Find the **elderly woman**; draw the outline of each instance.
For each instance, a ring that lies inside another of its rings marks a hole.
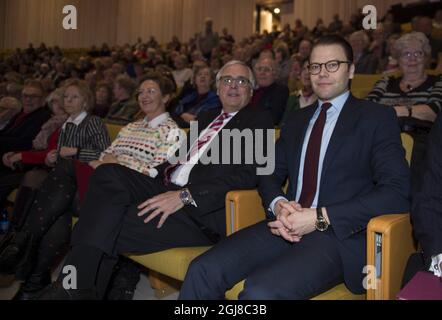
[[[75,192],[79,186],[78,179],[57,174],[57,169],[45,181],[37,197],[24,227],[0,254],[0,271],[5,272],[7,266],[11,272],[18,267],[18,271],[30,274],[16,295],[15,299],[30,299],[41,289],[50,283],[50,270],[54,265],[57,255],[57,251],[68,243],[70,236],[72,213],[70,208],[74,199]],[[165,106],[174,87],[170,80],[160,75],[152,74],[143,79],[137,93],[139,105],[146,115],[144,119],[127,125],[122,129],[114,142],[98,156],[88,160],[88,166],[92,170],[105,163],[117,163],[144,174],[155,177],[157,173],[155,167],[166,161],[179,147],[185,135],[165,111]],[[22,253],[27,246],[31,252],[27,263],[23,260],[26,255]],[[31,238],[25,243],[20,242],[21,238]],[[36,242],[39,246],[39,253],[35,252]],[[73,167],[84,169],[83,165]]]
[[[377,83],[367,99],[387,105],[392,106],[395,110],[398,117],[402,132],[406,132],[413,136],[414,142],[411,165],[411,181],[414,188],[419,181],[420,170],[425,154],[427,137],[429,133],[434,121],[442,106],[442,76],[436,76],[428,75],[425,70],[428,62],[431,56],[431,48],[428,40],[424,34],[419,32],[413,32],[403,36],[395,42],[397,57],[402,76],[398,78],[392,77],[384,78]]]
[[[190,121],[195,121],[201,112],[221,107],[219,99],[212,87],[214,80],[213,74],[210,68],[206,65],[199,65],[194,68],[194,73],[193,80],[194,88],[180,99],[177,105],[173,108],[172,115],[179,125],[184,128],[190,127],[189,126]]]
[[[69,116],[62,126],[58,137],[57,148],[47,153],[45,161],[46,165],[54,167],[42,184],[36,195],[23,226],[19,232],[14,231],[7,235],[0,245],[0,274],[14,274],[22,280],[26,280],[29,273],[37,261],[36,257],[39,249],[48,248],[41,256],[52,261],[59,247],[53,246],[53,239],[58,239],[60,230],[69,229],[70,220],[66,218],[62,220],[57,218],[70,211],[74,198],[76,187],[76,161],[87,162],[98,159],[102,151],[110,145],[110,140],[105,126],[100,118],[87,114],[93,105],[93,95],[85,83],[77,80],[72,80],[67,82],[63,90],[63,108]],[[40,274],[39,280],[47,281],[49,274]],[[60,227],[52,229],[54,225]]]
[[[378,58],[373,54],[368,52],[368,46],[370,45],[370,41],[368,36],[363,30],[352,33],[349,38],[349,41],[353,49],[354,56],[355,72],[357,74],[375,74],[378,68],[379,62]]]
[[[291,62],[289,49],[286,43],[282,42],[276,46],[275,51],[275,59],[278,64],[279,68],[279,72],[277,80],[276,80],[278,84],[286,85],[288,84],[289,76],[291,71],[291,67],[290,62]]]
[[[279,125],[281,127],[284,125],[290,115],[294,112],[298,110],[306,107],[316,102],[317,98],[316,94],[313,91],[309,73],[307,68],[308,64],[308,59],[306,59],[300,63],[302,67],[300,76],[301,88],[290,95],[287,101],[287,105],[285,109],[283,117]]]
[[[95,91],[95,105],[93,109],[92,114],[97,116],[101,118],[105,118],[109,111],[110,107],[112,103],[112,88],[110,84],[104,81],[102,81],[97,84]]]

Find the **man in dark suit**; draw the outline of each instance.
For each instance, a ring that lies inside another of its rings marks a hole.
[[[254,81],[253,73],[243,62],[231,61],[220,70],[215,81],[223,108],[221,113],[214,111],[200,117],[199,127],[204,128],[191,146],[183,163],[176,165],[165,164],[157,168],[159,175],[154,179],[119,165],[102,165],[92,175],[85,200],[80,211],[80,219],[73,233],[71,243],[72,247],[65,264],[76,267],[78,275],[78,290],[67,290],[63,288],[61,279],[43,294],[42,299],[90,299],[102,297],[118,254],[130,252],[141,253],[151,253],[175,247],[210,245],[224,237],[226,232],[225,219],[225,195],[229,190],[253,188],[257,186],[256,161],[246,162],[246,140],[241,140],[240,150],[233,144],[229,144],[229,149],[223,148],[225,134],[229,134],[228,129],[251,130],[254,136],[255,129],[268,129],[272,128],[269,114],[263,111],[258,112],[247,106],[253,93]],[[217,152],[218,164],[211,162],[205,165],[202,157],[212,156]],[[238,155],[238,150],[242,151],[240,163],[234,161]],[[226,163],[226,156],[230,162]]]
[[[289,94],[288,87],[277,83],[276,81],[279,70],[279,68],[275,60],[271,58],[261,58],[256,63],[254,67],[257,83],[257,88],[254,92],[251,104],[254,107],[258,109],[267,110],[271,113],[274,125],[278,125],[280,122],[284,113]]]
[[[428,270],[442,278],[442,176],[442,117],[439,115],[434,124],[431,132],[429,136],[426,163],[421,185],[413,197],[411,213],[411,217],[413,224],[413,231],[415,236],[422,248],[422,251],[411,256],[408,262],[403,282],[407,283],[418,270]]]
[[[22,92],[22,104],[23,108],[21,112],[16,115],[0,133],[0,155],[3,159],[4,154],[10,151],[16,151],[32,149],[32,141],[41,129],[41,126],[50,118],[50,112],[48,108],[44,107],[44,90],[40,82],[35,80],[31,80],[26,82]],[[6,168],[2,163],[0,171],[2,171]]]
[[[349,82],[354,73],[352,50],[348,42],[338,36],[328,36],[320,39],[313,47],[308,66],[314,91],[318,97],[318,102],[293,114],[281,131],[281,135],[276,147],[276,168],[273,175],[261,177],[259,184],[259,191],[270,220],[261,222],[236,233],[193,261],[180,292],[180,299],[223,299],[226,290],[245,278],[245,289],[239,295],[239,299],[307,299],[323,292],[344,281],[347,287],[354,293],[363,293],[363,268],[366,263],[366,226],[371,218],[381,214],[405,212],[409,210],[409,173],[400,138],[400,133],[394,113],[386,107],[354,98],[349,91]],[[287,176],[290,181],[286,194],[280,189]]]

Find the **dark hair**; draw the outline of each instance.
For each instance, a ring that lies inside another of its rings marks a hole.
[[[158,84],[159,87],[162,95],[166,95],[175,93],[175,87],[173,83],[168,77],[161,74],[157,72],[151,72],[146,75],[139,80],[140,87],[145,81],[150,80]],[[136,98],[138,99],[138,91],[136,94]]]
[[[352,62],[353,64],[353,50],[349,42],[342,37],[337,35],[329,35],[321,37],[313,44],[311,52],[318,46],[337,45],[341,47],[343,49],[346,56],[347,60]],[[309,62],[311,62],[310,59]]]

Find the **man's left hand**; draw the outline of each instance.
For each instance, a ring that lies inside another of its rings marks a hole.
[[[138,209],[142,209],[138,214],[140,217],[145,215],[150,212],[152,212],[144,219],[144,223],[147,223],[159,215],[162,214],[159,222],[156,228],[161,228],[164,223],[168,217],[170,215],[181,209],[184,205],[180,197],[180,191],[169,191],[153,197],[147,200],[138,206]]]

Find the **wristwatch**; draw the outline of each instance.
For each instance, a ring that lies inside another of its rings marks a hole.
[[[192,197],[188,189],[186,188],[185,188],[181,190],[179,195],[181,200],[184,205],[188,205],[192,203],[193,201]]]
[[[317,210],[317,220],[315,225],[316,229],[317,230],[322,232],[327,230],[329,225],[329,224],[324,217],[322,211],[322,209],[323,208],[319,207],[315,210]]]

